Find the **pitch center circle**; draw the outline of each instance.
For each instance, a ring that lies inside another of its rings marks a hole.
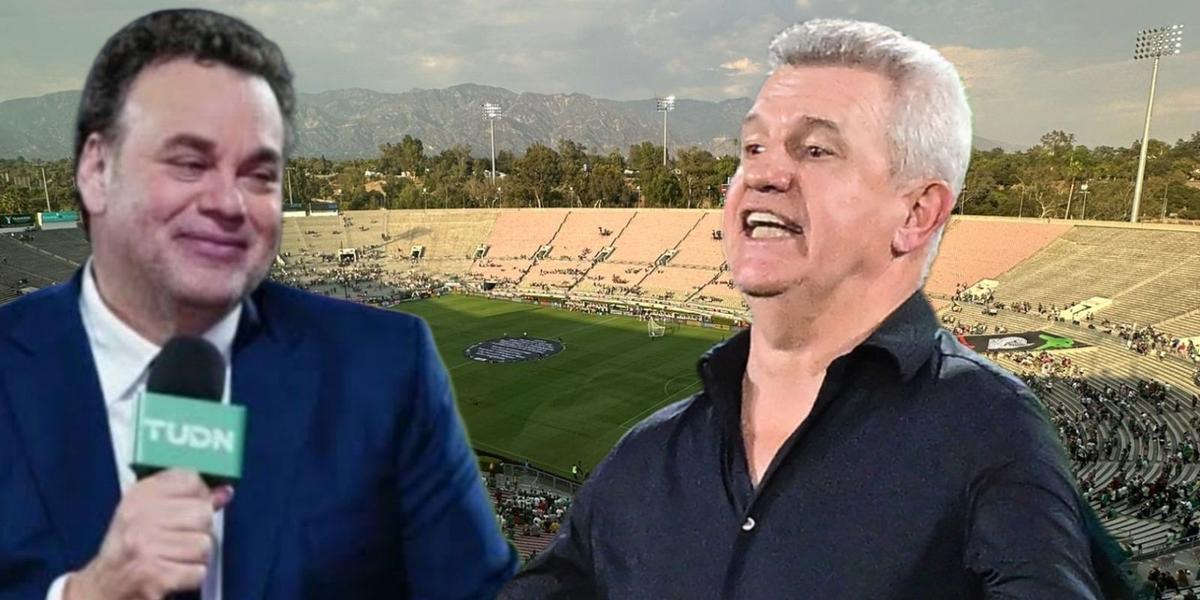
[[[510,363],[523,362],[543,359],[561,352],[565,348],[560,341],[534,337],[501,337],[475,343],[464,350],[464,355],[473,360],[492,363]]]

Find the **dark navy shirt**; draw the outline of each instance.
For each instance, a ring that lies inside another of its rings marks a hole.
[[[926,298],[919,292],[904,303],[860,346],[831,363],[810,415],[780,449],[757,488],[751,483],[740,425],[741,385],[749,351],[748,330],[711,349],[698,363],[705,390],[655,414],[629,432],[582,487],[555,541],[506,587],[501,598],[626,599],[939,598],[1098,598],[1107,589],[1103,550],[1114,547],[1075,487],[1065,454],[1038,401],[1019,380],[969,350],[939,326]]]

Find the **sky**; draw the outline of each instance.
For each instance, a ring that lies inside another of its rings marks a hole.
[[[1127,145],[1141,137],[1152,64],[1132,59],[1135,35],[1142,28],[1184,24],[1183,53],[1161,60],[1151,136],[1171,142],[1200,130],[1200,0],[432,0],[192,0],[191,4],[244,17],[282,47],[296,75],[296,88],[304,93],[356,87],[391,93],[472,83],[500,86],[517,92],[580,93],[623,101],[669,95],[706,100],[753,96],[765,77],[766,48],[772,36],[790,23],[816,17],[841,17],[875,21],[894,27],[941,50],[963,75],[974,112],[976,135],[1016,145],[1033,145],[1047,130],[1064,129],[1085,145]],[[93,57],[108,36],[138,15],[171,5],[149,0],[0,0],[0,100],[80,88]]]

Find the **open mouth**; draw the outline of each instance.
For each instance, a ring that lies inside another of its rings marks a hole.
[[[743,232],[751,239],[759,239],[782,238],[804,234],[801,226],[776,214],[766,211],[744,211],[742,217]]]

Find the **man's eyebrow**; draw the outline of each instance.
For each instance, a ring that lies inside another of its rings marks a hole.
[[[164,152],[179,148],[191,149],[204,154],[214,153],[216,146],[215,142],[194,134],[182,133],[169,138],[161,145]],[[281,153],[277,150],[268,146],[261,146],[252,153],[243,163],[248,164],[261,164],[280,165],[283,161]]]
[[[275,149],[268,146],[263,146],[255,150],[243,163],[255,165],[266,164],[273,166],[277,166],[283,164],[283,159],[281,153]]]
[[[800,127],[805,131],[811,131],[815,129],[825,129],[832,133],[840,135],[841,130],[838,124],[831,120],[819,117],[805,116],[800,119]],[[743,120],[742,124],[745,126],[760,123],[763,119],[757,112],[749,112]]]
[[[841,135],[841,130],[836,122],[826,119],[818,117],[805,116],[802,120],[804,130],[811,131],[817,129],[824,129],[836,135]]]
[[[170,150],[178,148],[183,148],[192,149],[205,154],[211,154],[215,148],[215,142],[194,134],[184,133],[180,133],[168,138],[162,145],[162,150]]]

